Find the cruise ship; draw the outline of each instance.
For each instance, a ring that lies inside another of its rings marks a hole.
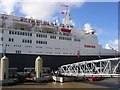
[[[63,24],[60,24],[57,19],[55,22],[51,22],[39,20],[38,19],[28,18],[17,16],[16,16],[12,13],[8,15],[9,14],[6,14],[0,13],[0,53],[1,57],[5,55],[9,58],[9,66],[12,68],[34,67],[34,62],[38,55],[39,56],[43,59],[43,66],[46,67],[57,68],[62,65],[76,62],[98,59],[102,58],[106,58],[117,57],[119,52],[113,49],[108,49],[102,48],[102,44],[99,44],[95,29],[94,28],[90,28],[88,29],[84,27],[85,28],[80,29],[74,26],[71,19],[70,14],[70,10],[68,7],[65,13],[64,12],[65,15]]]

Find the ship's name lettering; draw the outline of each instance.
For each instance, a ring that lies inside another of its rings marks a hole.
[[[93,45],[84,45],[85,48],[97,48]]]

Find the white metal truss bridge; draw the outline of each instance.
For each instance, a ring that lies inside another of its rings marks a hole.
[[[89,76],[98,77],[120,77],[120,57],[116,58],[114,58],[104,59],[97,60],[87,61],[79,62],[71,64],[63,65],[60,67],[59,67],[57,72],[61,75],[65,76],[69,76],[84,77],[91,77]]]

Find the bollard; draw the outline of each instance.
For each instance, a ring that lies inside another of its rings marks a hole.
[[[65,82],[63,81],[63,77],[61,77],[59,78],[61,83]]]
[[[1,68],[0,72],[1,76],[0,74],[0,80],[3,80],[8,79],[8,73],[9,61],[7,57],[5,55],[2,59],[1,57],[1,63],[0,67],[1,65],[0,70]]]
[[[40,56],[38,56],[35,61],[35,66],[36,78],[42,77],[42,60]]]

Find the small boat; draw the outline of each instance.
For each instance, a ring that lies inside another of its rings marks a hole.
[[[69,32],[70,34],[71,30],[67,28],[61,28],[61,31],[64,32]]]

